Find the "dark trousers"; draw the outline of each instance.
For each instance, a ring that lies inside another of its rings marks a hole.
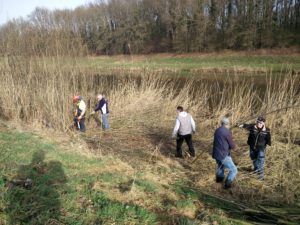
[[[195,152],[192,141],[192,135],[190,134],[186,135],[178,135],[177,139],[176,141],[177,145],[176,149],[177,153],[178,156],[182,156],[182,146],[184,140],[187,144],[189,149],[189,154],[193,157],[195,156]]]
[[[82,118],[82,119],[78,121],[78,119],[76,116],[74,119],[74,125],[76,129],[82,131],[80,132],[85,132],[86,128],[85,127],[85,118]]]

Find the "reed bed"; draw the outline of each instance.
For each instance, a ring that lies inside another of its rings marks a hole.
[[[88,106],[87,116],[91,112],[96,102],[96,94],[101,93],[107,97],[110,107],[112,128],[109,134],[110,140],[100,140],[101,146],[96,145],[97,139],[90,146],[94,151],[113,152],[128,155],[128,151],[135,152],[137,145],[143,151],[139,154],[150,155],[144,162],[164,160],[171,157],[171,152],[174,146],[170,136],[174,123],[176,106],[181,105],[194,116],[197,123],[197,133],[195,137],[195,144],[199,154],[205,150],[205,155],[192,168],[201,172],[193,177],[196,186],[209,189],[214,182],[214,162],[208,160],[214,130],[223,116],[229,116],[233,125],[244,122],[252,122],[257,115],[263,115],[269,112],[276,111],[267,115],[267,123],[272,132],[273,144],[267,151],[266,162],[266,180],[260,194],[251,185],[254,175],[247,172],[240,172],[237,180],[239,197],[256,200],[265,196],[285,201],[289,203],[299,201],[300,167],[299,155],[300,121],[300,112],[299,75],[291,72],[279,76],[266,75],[260,86],[255,79],[242,80],[238,74],[227,74],[222,81],[212,78],[209,82],[201,78],[188,78],[164,76],[164,71],[156,72],[145,68],[140,74],[128,73],[125,69],[115,74],[106,75],[103,71],[82,66],[74,60],[67,63],[63,58],[6,57],[2,59],[0,66],[0,72],[2,87],[0,91],[0,115],[2,119],[19,121],[28,124],[41,124],[44,129],[51,128],[61,132],[72,134],[69,128],[72,121],[72,95],[79,94],[83,96]],[[248,149],[244,145],[246,141],[246,132],[233,128],[234,137],[240,147],[237,154],[240,168],[250,167],[251,163],[247,154]],[[91,142],[91,137],[99,134],[99,129],[93,123],[88,121],[86,138]],[[290,107],[285,110],[277,110],[285,107]],[[260,186],[254,183],[255,188]]]

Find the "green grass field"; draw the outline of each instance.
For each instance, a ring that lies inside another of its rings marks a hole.
[[[275,73],[288,70],[300,71],[300,55],[249,55],[251,56],[243,55],[221,55],[215,54],[213,55],[163,55],[123,56],[105,56],[82,58],[80,62],[82,65],[94,67],[101,69],[141,69],[145,68],[155,70],[164,70],[176,72],[183,74],[199,74],[199,72],[212,72],[210,71],[225,72],[232,71],[245,73],[249,72],[262,73],[267,71],[271,71]]]
[[[1,155],[0,168],[0,224],[68,224],[72,225],[99,224],[184,224],[188,225],[205,224],[251,224],[246,222],[248,213],[256,213],[259,217],[262,212],[253,210],[240,208],[240,206],[232,201],[227,201],[201,192],[190,187],[189,182],[183,178],[175,181],[170,185],[157,181],[162,177],[168,176],[172,172],[167,170],[163,172],[152,171],[140,169],[136,170],[132,165],[109,156],[103,157],[91,157],[50,142],[34,134],[15,131],[0,131],[0,151]],[[270,219],[270,214],[263,217]],[[291,220],[288,224],[295,224]],[[180,170],[175,166],[174,170]]]
[[[213,54],[160,54],[124,56],[126,55],[105,56],[71,57],[57,57],[55,62],[52,57],[38,57],[34,59],[35,63],[45,66],[49,69],[53,63],[60,65],[61,69],[76,68],[84,69],[93,73],[112,74],[116,75],[121,74],[143,74],[143,72],[157,72],[166,75],[175,75],[184,76],[188,75],[199,76],[204,76],[208,79],[210,74],[237,74],[241,76],[266,75],[267,74],[284,74],[291,71],[299,74],[300,70],[300,54],[282,55],[277,54],[263,55],[248,55],[244,53],[224,54],[211,53]],[[0,58],[0,65],[7,64],[13,69],[27,67],[31,58],[13,57],[11,59],[5,58]]]
[[[64,152],[58,146],[47,142],[38,137],[28,133],[12,132],[0,132],[1,149],[0,182],[1,194],[0,211],[0,224],[6,224],[8,221],[13,224],[54,224],[50,222],[59,221],[65,224],[127,224],[131,223],[136,224],[155,224],[156,219],[156,215],[147,209],[129,202],[128,203],[110,199],[104,191],[93,188],[95,182],[102,182],[106,185],[116,185],[122,181],[109,174],[88,172],[94,170],[101,170],[110,164],[109,160],[105,161],[97,158],[90,159],[74,152]],[[31,179],[33,184],[29,187],[23,187],[27,179]]]

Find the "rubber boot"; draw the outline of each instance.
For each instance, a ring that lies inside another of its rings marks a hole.
[[[228,189],[232,187],[232,182],[230,182],[226,181],[224,187],[224,189]]]
[[[216,176],[216,182],[219,183],[223,182],[224,178],[225,177],[220,177]]]

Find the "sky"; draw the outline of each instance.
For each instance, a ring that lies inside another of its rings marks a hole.
[[[65,9],[63,8],[73,9],[81,5],[85,5],[86,3],[93,2],[95,2],[91,0],[0,0],[0,25],[1,25],[14,18],[18,18],[21,17],[25,18],[32,12],[33,12],[36,7],[44,7],[50,9],[50,10],[55,9]]]

